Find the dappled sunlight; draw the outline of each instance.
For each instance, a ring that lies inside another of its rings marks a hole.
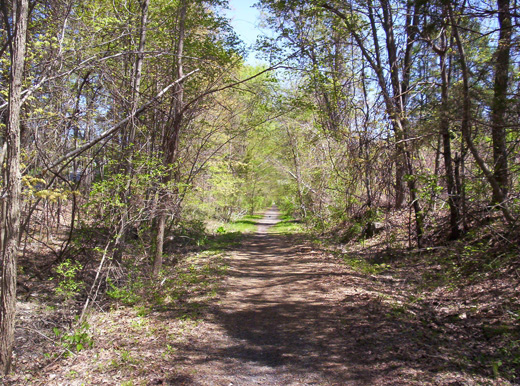
[[[0,5],[2,90],[0,101],[0,382],[4,385],[260,385],[514,385],[520,380],[520,100],[519,1],[292,0],[112,0],[65,1],[7,0]],[[258,30],[256,43],[239,40]],[[247,19],[247,32],[236,27]]]
[[[178,349],[188,354],[181,361],[185,367],[197,369],[192,382],[213,385],[223,381],[240,384],[322,384],[377,385],[420,384],[448,377],[451,371],[474,372],[475,368],[461,364],[466,348],[463,340],[454,342],[447,338],[438,339],[436,331],[406,311],[367,276],[348,270],[329,255],[295,242],[294,236],[270,234],[267,229],[279,220],[272,208],[259,223],[259,233],[248,237],[228,259],[226,293],[217,306],[210,307],[208,317],[213,325],[211,334],[187,345],[181,344]]]

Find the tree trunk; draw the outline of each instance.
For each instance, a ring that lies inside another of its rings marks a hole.
[[[449,89],[449,79],[447,57],[448,47],[445,27],[441,34],[441,47],[437,50],[440,62],[441,78],[441,107],[440,130],[442,138],[444,164],[448,196],[448,204],[450,212],[450,233],[449,238],[454,241],[460,237],[460,231],[459,227],[460,217],[460,197],[457,192],[455,176],[453,165],[450,130],[449,113],[449,101],[448,97]]]
[[[10,371],[14,341],[14,335],[16,304],[16,279],[17,271],[16,267],[19,241],[21,208],[21,181],[20,158],[20,125],[21,91],[23,76],[25,54],[28,11],[28,0],[18,0],[13,3],[13,20],[15,20],[15,34],[12,47],[8,105],[8,118],[6,134],[7,150],[7,158],[5,186],[5,202],[1,225],[2,239],[1,249],[2,259],[2,275],[0,301],[0,371],[5,375]]]
[[[146,42],[146,36],[148,20],[148,16],[149,0],[142,0],[141,7],[141,21],[138,51],[133,75],[132,86],[132,116],[134,116],[139,104],[140,98],[140,93],[142,74],[142,69],[145,53],[144,53]],[[132,122],[129,133],[128,140],[129,144],[133,143],[135,139],[135,124]]]
[[[390,70],[390,77],[392,89],[392,101],[393,107],[389,112],[393,123],[394,131],[396,135],[396,148],[397,152],[396,163],[396,208],[400,208],[404,200],[404,177],[407,172],[406,164],[407,165],[405,145],[407,144],[404,142],[406,134],[404,131],[406,124],[397,124],[397,120],[401,120],[405,119],[405,107],[403,97],[404,95],[399,78],[399,65],[397,61],[397,49],[393,29],[393,24],[392,17],[388,0],[380,0],[381,8],[383,12],[383,24],[382,24],[386,39],[386,49],[388,56],[388,63]]]
[[[184,87],[182,81],[176,84],[175,93],[175,99],[174,103],[172,128],[165,131],[162,144],[165,160],[165,164],[167,168],[179,168],[174,164],[176,160],[179,138],[183,120],[184,103],[183,102]],[[153,265],[153,275],[155,276],[161,271],[163,260],[163,249],[167,210],[167,202],[172,199],[171,194],[166,193],[159,196],[159,220],[157,224],[156,239],[156,248]],[[184,49],[185,26],[187,7],[187,1],[183,0],[181,4],[179,22],[179,35],[176,52],[177,57],[176,68],[176,79],[182,79],[184,75],[183,70],[183,62],[182,58]],[[178,173],[172,170],[168,170],[162,182],[167,190],[166,185],[174,178],[178,179]]]
[[[514,222],[514,218],[506,204],[503,192],[498,182],[479,153],[471,137],[470,133],[471,103],[469,87],[469,74],[464,47],[458,29],[458,25],[456,22],[451,5],[448,2],[448,9],[450,20],[453,26],[453,32],[457,46],[462,73],[463,81],[463,115],[461,125],[462,136],[475,160],[478,166],[481,170],[486,178],[492,189],[493,197],[497,197],[499,203],[501,203],[500,207],[505,218],[508,223]]]
[[[122,200],[126,205],[121,215],[121,225],[120,230],[116,236],[113,255],[116,262],[121,263],[122,259],[123,247],[126,242],[130,225],[130,199],[132,195],[132,177],[134,173],[132,166],[134,150],[132,146],[135,141],[136,131],[135,114],[137,110],[140,99],[140,90],[142,75],[142,66],[144,58],[144,52],[146,41],[146,34],[148,15],[149,0],[143,0],[141,6],[141,20],[139,42],[138,52],[132,76],[132,81],[131,116],[133,117],[129,123],[127,132],[123,133],[123,148],[124,166],[128,180],[124,190]]]
[[[157,225],[156,244],[155,256],[153,264],[152,272],[153,276],[157,276],[162,268],[163,260],[163,250],[164,238],[166,219],[166,213],[163,211],[161,211]]]
[[[512,30],[510,10],[510,0],[497,0],[498,6],[498,18],[500,31],[499,35],[498,46],[496,52],[496,61],[494,85],[494,95],[492,104],[491,121],[493,148],[494,176],[500,188],[505,199],[507,198],[508,186],[508,170],[505,119],[507,104],[507,93],[509,73],[510,53]],[[501,203],[499,197],[493,194],[493,202],[497,203]]]
[[[417,246],[420,248],[422,244],[424,217],[417,194],[416,179],[412,159],[412,154],[409,148],[409,124],[407,116],[406,100],[409,90],[409,81],[412,61],[411,56],[411,51],[415,38],[415,32],[414,28],[407,27],[406,32],[406,47],[405,62],[402,66],[402,76],[403,82],[400,82],[400,77],[398,71],[400,67],[397,52],[397,45],[394,34],[391,6],[388,0],[379,0],[383,14],[383,28],[386,38],[386,46],[388,57],[388,64],[390,68],[390,77],[392,88],[392,107],[389,111],[389,116],[393,123],[395,129],[396,135],[398,154],[402,160],[400,164],[402,170],[398,174],[403,173],[402,178],[404,179],[404,172],[409,175],[406,180],[415,217]],[[413,22],[417,22],[417,12],[414,6],[413,15],[414,13]],[[407,14],[411,15],[411,1],[408,6],[408,10]]]
[[[374,48],[373,55],[367,48],[365,42],[366,38],[362,37],[351,23],[349,16],[326,3],[320,5],[335,14],[344,21],[350,33],[354,38],[364,57],[375,73],[382,93],[388,117],[391,122],[395,134],[396,146],[396,207],[400,207],[404,199],[404,180],[405,174],[409,175],[407,182],[411,200],[411,204],[414,209],[416,226],[417,243],[420,248],[422,241],[424,217],[417,195],[411,153],[408,147],[409,131],[409,124],[406,113],[406,96],[409,91],[409,83],[412,60],[411,52],[415,38],[415,25],[418,21],[417,10],[413,3],[409,4],[407,13],[411,15],[413,5],[413,15],[410,19],[411,24],[406,29],[406,50],[404,63],[398,60],[396,42],[394,36],[391,9],[388,0],[380,0],[380,7],[383,13],[383,19],[382,24],[386,39],[387,65],[390,69],[391,91],[388,87],[383,68],[379,38],[379,31],[376,24],[377,15],[373,15],[375,8],[371,0],[367,1],[367,14],[369,19]],[[402,82],[400,82],[399,71],[402,67]]]

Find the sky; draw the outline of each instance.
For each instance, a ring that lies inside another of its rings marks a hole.
[[[256,41],[257,36],[266,32],[258,27],[260,13],[258,9],[251,7],[259,0],[229,0],[229,4],[230,10],[226,12],[228,17],[231,19],[231,24],[237,34],[249,49]],[[246,64],[257,65],[266,62],[255,58],[255,52],[250,52],[246,60]]]

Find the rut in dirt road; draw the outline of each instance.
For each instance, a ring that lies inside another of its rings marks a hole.
[[[268,233],[266,229],[277,221],[278,211],[273,207],[259,223],[259,232],[244,241],[242,246],[229,257],[227,291],[220,304],[213,308],[213,327],[190,346],[182,365],[192,373],[189,377],[177,379],[175,384],[224,385],[387,385],[417,384],[414,379],[421,383],[431,376],[428,372],[428,358],[423,354],[433,343],[425,338],[419,322],[410,320],[397,320],[389,316],[391,309],[378,300],[379,294],[373,291],[367,278],[347,270],[334,259],[314,250],[293,237]]]

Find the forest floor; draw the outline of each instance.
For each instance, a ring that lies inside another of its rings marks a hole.
[[[279,212],[273,207],[258,222],[258,232],[245,237],[231,250],[196,254],[178,266],[176,280],[164,278],[162,297],[155,305],[118,306],[91,314],[87,330],[94,346],[69,355],[51,348],[52,338],[23,337],[18,346],[16,374],[4,380],[5,384],[66,385],[269,385],[515,385],[500,376],[504,368],[492,351],[493,338],[514,332],[515,324],[493,323],[493,304],[487,310],[472,303],[470,295],[454,291],[425,291],[414,286],[414,278],[419,268],[410,262],[395,272],[389,265],[379,272],[368,273],[350,267],[331,250],[301,236],[274,233],[269,228],[278,222]],[[33,302],[21,303],[20,316],[24,329],[34,330],[35,323],[45,324],[47,310],[40,308],[39,313],[30,312]],[[477,296],[508,296],[518,299],[518,287],[511,288],[511,283],[501,283],[501,288],[471,290]],[[512,340],[511,350],[516,350],[517,341]]]

